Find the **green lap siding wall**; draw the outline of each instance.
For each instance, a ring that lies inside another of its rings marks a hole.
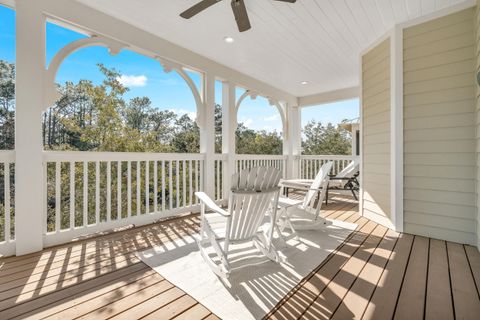
[[[362,122],[363,126],[362,133],[362,139],[363,193],[363,215],[378,222],[389,225],[385,221],[391,221],[390,171],[390,100],[391,96],[390,71],[391,56],[390,51],[390,40],[386,39],[362,56]]]
[[[476,114],[476,91],[474,79],[475,62],[474,25],[475,10],[472,8],[404,29],[403,47],[404,87],[404,232],[470,244],[477,244],[477,230],[476,187],[478,180],[476,176],[476,167],[478,163],[476,152],[476,127],[480,123]]]

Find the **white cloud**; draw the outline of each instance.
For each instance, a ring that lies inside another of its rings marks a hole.
[[[244,121],[243,120],[243,124],[247,127],[250,127],[252,125],[253,121],[253,119],[249,118]]]
[[[196,118],[196,112],[183,109],[170,109],[169,111],[173,112],[177,115],[188,115],[188,116],[191,120],[195,120]]]
[[[279,120],[279,116],[277,115],[274,115],[264,118],[264,121],[268,122],[272,122],[277,121]]]
[[[123,85],[127,87],[142,87],[146,86],[148,78],[144,75],[134,76],[136,75],[122,75],[116,79]]]

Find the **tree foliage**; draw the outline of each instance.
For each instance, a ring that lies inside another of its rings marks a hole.
[[[313,120],[308,122],[304,129],[303,133],[305,137],[304,141],[302,143],[303,153],[307,155],[347,155],[351,154],[351,134],[345,130],[330,123],[324,124]]]
[[[100,84],[95,84],[89,80],[81,80],[77,83],[69,82],[58,86],[60,97],[54,106],[44,113],[42,131],[43,142],[46,150],[109,151],[116,152],[160,152],[199,153],[200,130],[196,122],[186,115],[179,115],[172,111],[158,109],[148,97],[134,97],[128,100],[124,96],[130,90],[118,81],[121,72],[99,64],[98,67],[104,77]],[[319,122],[312,121],[304,128],[303,154],[350,154],[351,140],[349,133],[329,123],[325,125]],[[15,95],[15,65],[4,61],[0,61],[0,149],[14,149]],[[246,127],[243,123],[239,123],[236,129],[236,153],[241,154],[282,154],[282,135],[278,132],[257,131]],[[221,105],[215,105],[215,151],[221,153],[222,133],[222,122]]]

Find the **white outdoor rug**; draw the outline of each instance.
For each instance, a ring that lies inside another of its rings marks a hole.
[[[194,238],[190,237],[167,243],[161,246],[137,253],[138,257],[162,276],[197,300],[219,317],[226,320],[235,319],[260,319],[272,309],[288,292],[324,260],[329,254],[341,244],[357,226],[353,224],[334,220],[332,225],[326,228],[313,231],[299,231],[299,241],[292,239],[288,241],[286,247],[278,239],[275,242],[283,262],[279,263],[273,262],[264,257],[253,245],[247,244],[232,246],[233,253],[230,257],[232,270],[229,279],[220,279],[213,273],[200,254]]]

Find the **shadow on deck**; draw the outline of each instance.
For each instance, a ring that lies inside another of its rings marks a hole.
[[[358,215],[358,206],[351,198],[335,195],[324,209],[324,216],[358,224],[357,230],[334,252],[279,303],[266,317],[273,319],[321,319],[336,318],[340,319],[365,318],[385,319],[390,318],[455,318],[476,319],[480,313],[480,297],[478,289],[480,282],[480,255],[476,248],[422,237],[396,233]],[[197,233],[199,221],[196,214],[101,236],[47,249],[41,252],[20,257],[0,258],[0,319],[21,318],[41,319],[50,317],[67,319],[79,317],[90,318],[126,317],[132,319],[147,316],[157,319],[212,319],[216,318],[210,311],[138,260],[134,253]]]

